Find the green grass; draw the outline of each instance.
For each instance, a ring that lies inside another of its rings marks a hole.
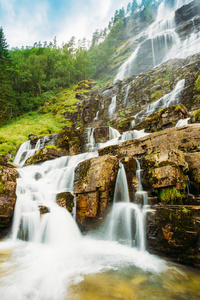
[[[54,134],[60,131],[64,126],[69,127],[73,125],[70,119],[66,119],[63,115],[67,112],[72,114],[77,112],[77,108],[76,104],[81,101],[76,98],[75,85],[70,88],[66,89],[59,93],[52,103],[47,106],[40,107],[38,111],[25,114],[18,118],[12,120],[0,128],[0,154],[10,153],[14,156],[17,150],[22,143],[28,140],[28,136],[31,134],[38,136],[42,136],[50,134]],[[78,93],[84,93],[88,92],[88,90],[79,90]]]
[[[63,123],[57,122],[53,115],[49,113],[44,115],[34,112],[36,113],[27,114],[10,122],[10,123],[0,128],[0,154],[10,153],[14,154],[19,146],[24,142],[28,140],[28,136],[31,134],[36,134],[34,135],[40,136],[57,133],[63,127]]]

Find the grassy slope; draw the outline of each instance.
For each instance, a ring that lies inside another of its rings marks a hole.
[[[69,126],[70,122],[63,117],[63,113],[67,111],[72,111],[76,109],[76,103],[80,100],[77,100],[75,96],[77,92],[73,90],[75,89],[73,85],[72,87],[64,90],[58,94],[54,101],[54,103],[50,103],[46,106],[41,107],[38,111],[25,114],[22,116],[11,121],[0,128],[0,154],[11,153],[13,157],[17,150],[22,143],[28,140],[28,135],[33,134],[39,136],[44,136],[49,134],[53,134],[58,132],[65,126]],[[84,90],[80,90],[81,93],[85,92]]]

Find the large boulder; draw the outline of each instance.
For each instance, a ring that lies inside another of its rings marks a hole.
[[[76,211],[77,222],[81,227],[84,230],[94,229],[97,224],[102,221],[102,217],[111,203],[113,198],[114,190],[118,167],[118,161],[116,157],[112,156],[105,156],[101,157],[98,157],[87,160],[79,164],[75,170],[74,189],[74,193],[76,197],[77,208]]]
[[[147,214],[147,230],[146,234],[147,240],[147,249],[152,253],[158,254],[172,259],[174,261],[195,266],[199,268],[200,266],[200,254],[199,250],[200,244],[200,206],[174,205],[156,205],[154,209]]]
[[[159,111],[152,114],[146,118],[146,120],[135,126],[134,125],[134,129],[138,130],[145,129],[146,132],[154,132],[175,126],[180,119],[184,119],[189,117],[189,114],[186,108],[183,104],[178,104],[180,105],[173,105],[169,107],[161,109]]]

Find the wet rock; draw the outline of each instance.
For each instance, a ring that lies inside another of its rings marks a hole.
[[[12,219],[16,200],[16,194],[15,196],[16,186],[17,172],[7,161],[7,159],[2,156],[1,155],[0,174],[0,229],[9,229],[11,224]],[[5,231],[3,230],[2,233],[1,237],[3,236],[4,232],[7,233],[7,230]]]
[[[48,146],[38,150],[37,151],[32,157],[28,158],[25,164],[25,165],[29,165],[34,164],[41,163],[45,161],[54,159],[62,156],[63,152],[59,151],[55,146]]]
[[[134,126],[134,129],[138,130],[145,129],[146,132],[153,132],[161,130],[172,127],[174,127],[180,119],[184,119],[189,117],[189,114],[186,108],[183,104],[178,104],[180,105],[174,105],[170,107],[162,109],[161,109],[157,112],[154,113],[147,117],[145,121],[142,122],[138,125]]]
[[[118,166],[118,162],[117,157],[107,156],[89,159],[79,164],[75,170],[74,189],[74,193],[76,196],[77,207],[77,211],[76,215],[78,224],[84,229],[82,230],[88,230],[95,227],[98,223],[102,221],[102,217],[109,205],[113,199],[114,190],[115,182],[117,174]]]
[[[183,263],[196,266],[200,266],[199,252],[200,240],[200,206],[181,206],[183,205],[165,206],[160,205],[154,207],[155,209],[149,212],[147,218],[147,247],[150,252],[158,254],[163,256],[168,257],[177,262],[185,262]]]
[[[194,152],[192,153],[185,153],[185,159],[188,164],[189,168],[188,176],[189,176],[190,183],[191,189],[191,193],[198,194],[200,193],[200,152]]]
[[[83,129],[79,129],[77,130],[64,130],[60,132],[56,141],[55,142],[55,146],[61,151],[62,155],[75,155],[83,152],[84,150],[84,131]]]
[[[176,9],[175,16],[175,21],[177,25],[183,22],[185,22],[191,19],[196,16],[200,13],[200,3],[197,1],[192,1],[192,2],[188,4],[183,6],[177,10]]]
[[[68,210],[71,214],[74,206],[74,196],[69,192],[64,192],[62,193],[57,194],[56,198],[56,202],[59,206],[64,208]]]
[[[200,124],[191,124],[191,125],[166,129],[162,131],[153,133],[150,135],[140,138],[141,139],[132,140],[124,142],[117,146],[110,146],[103,149],[99,149],[99,155],[101,156],[108,153],[116,155],[120,158],[122,157],[138,155],[137,156],[145,155],[149,155],[153,153],[161,152],[167,150],[180,150],[184,152],[196,152],[200,151]]]

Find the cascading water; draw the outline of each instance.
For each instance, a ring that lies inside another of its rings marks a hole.
[[[178,127],[188,125],[188,123],[190,119],[191,118],[187,118],[185,119],[181,119],[177,122],[176,127]]]
[[[20,147],[17,153],[13,162],[16,165],[21,167],[25,164],[26,160],[35,154],[37,150],[41,149],[44,147],[45,143],[48,145],[53,145],[55,140],[57,136],[57,134],[50,136],[45,136],[39,139],[38,140],[34,148],[32,148],[30,140],[23,143]]]
[[[110,104],[108,110],[108,115],[110,116],[114,114],[116,109],[116,96],[117,95],[113,96]]]
[[[128,85],[126,88],[124,100],[124,107],[127,108],[129,104],[128,100],[130,99],[128,99],[129,95],[129,92],[131,88],[131,85]]]
[[[56,194],[63,192],[73,192],[74,168],[82,161],[97,156],[97,153],[85,153],[76,156],[68,157],[63,157],[50,161],[45,162],[40,165],[33,166],[28,166],[21,169],[18,169],[19,177],[17,181],[17,201],[15,211],[12,233],[12,239],[15,240],[18,238],[25,240],[41,243],[42,242],[58,243],[79,237],[80,235],[76,225],[68,211],[60,207],[56,203]],[[46,207],[49,213],[40,216],[40,207]],[[69,231],[66,230],[67,226],[71,228]]]
[[[116,181],[112,208],[111,212],[101,230],[101,234],[105,239],[113,241],[117,241],[123,244],[130,246],[136,246],[140,251],[145,251],[145,243],[144,222],[145,216],[144,212],[139,205],[130,202],[128,186],[125,170],[123,164],[119,161],[119,168]],[[133,232],[132,228],[135,228],[135,232]]]
[[[136,114],[135,117],[134,124],[139,123],[146,119],[148,116],[157,111],[160,109],[168,107],[172,105],[177,105],[179,102],[180,96],[184,88],[185,82],[184,78],[183,80],[178,81],[174,90],[168,94],[167,94],[160,99],[153,103],[152,103],[145,109]]]
[[[118,79],[123,80],[125,77],[138,74],[158,65],[169,59],[178,58],[186,58],[189,56],[199,52],[200,46],[200,32],[194,28],[193,32],[188,34],[184,39],[180,37],[176,32],[175,11],[179,8],[186,4],[188,4],[193,1],[185,0],[181,0],[175,1],[174,8],[170,8],[166,5],[166,1],[164,1],[159,5],[156,20],[144,31],[139,35],[143,36],[142,42],[136,48],[131,55],[122,65],[119,69],[114,81],[117,81]],[[145,57],[145,63],[143,62]]]

